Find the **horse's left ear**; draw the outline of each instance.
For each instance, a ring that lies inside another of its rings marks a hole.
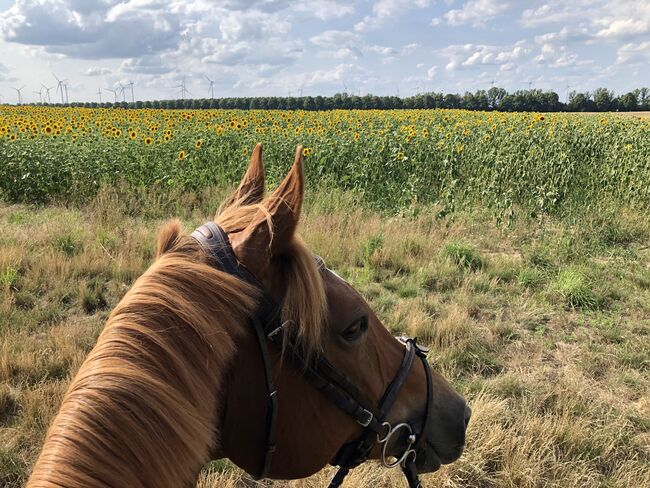
[[[242,205],[249,205],[261,202],[264,195],[265,179],[263,162],[262,161],[262,144],[258,143],[254,148],[248,168],[240,184],[233,194],[222,204],[221,208],[227,208],[233,204]]]
[[[291,169],[283,181],[270,197],[266,198],[262,203],[262,207],[245,230],[229,236],[233,249],[238,259],[243,263],[254,273],[261,276],[272,257],[282,255],[292,242],[294,233],[299,221],[303,198],[304,188],[302,153],[302,145],[296,148],[295,160]]]

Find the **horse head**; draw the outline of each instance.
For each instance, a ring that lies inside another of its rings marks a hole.
[[[406,341],[392,336],[359,293],[348,283],[311,254],[296,234],[302,208],[304,183],[303,176],[302,148],[298,147],[293,165],[283,182],[269,197],[264,198],[264,171],[259,144],[255,149],[248,169],[240,185],[216,220],[227,234],[236,258],[256,279],[264,295],[282,306],[282,322],[287,328],[285,335],[295,338],[295,345],[306,359],[297,366],[283,358],[283,343],[269,349],[277,394],[277,436],[271,460],[264,451],[270,419],[263,359],[258,351],[259,346],[252,329],[242,340],[230,371],[218,453],[229,458],[250,473],[278,478],[296,478],[308,476],[329,463],[353,466],[368,458],[381,458],[385,463],[390,455],[403,463],[412,462],[419,472],[430,472],[458,458],[462,454],[470,411],[464,400],[441,375],[430,369],[426,361],[415,360],[404,372]],[[369,421],[341,407],[346,395],[360,408],[373,415],[380,432],[368,431]],[[342,389],[343,401],[323,393],[323,379],[332,388]],[[322,362],[326,363],[325,372],[315,381],[302,368],[318,369]],[[400,374],[398,387],[393,386],[392,403],[388,409],[379,407]],[[425,355],[423,349],[413,343],[420,357]],[[356,450],[364,442],[364,454]]]

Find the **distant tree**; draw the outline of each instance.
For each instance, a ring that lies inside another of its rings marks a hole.
[[[619,109],[623,111],[633,111],[638,110],[639,106],[636,92],[629,92],[619,97],[618,102]]]
[[[583,93],[578,93],[574,91],[569,94],[569,101],[567,105],[567,110],[574,112],[595,111],[596,107],[593,101],[589,92]]]
[[[633,92],[636,96],[638,103],[638,109],[645,111],[650,110],[650,90],[644,86],[643,88],[639,88],[634,90]]]
[[[594,103],[597,111],[602,112],[613,110],[616,108],[614,102],[614,93],[610,91],[605,88],[599,88],[594,91],[593,96]]]

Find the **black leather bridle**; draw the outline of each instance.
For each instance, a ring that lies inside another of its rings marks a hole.
[[[356,386],[344,375],[340,373],[323,357],[307,360],[290,329],[290,322],[281,322],[281,306],[271,299],[258,281],[236,258],[226,232],[213,222],[208,222],[193,232],[192,236],[212,259],[215,267],[255,286],[262,292],[258,309],[251,319],[261,354],[268,394],[266,417],[266,442],[258,478],[265,478],[269,471],[276,445],[277,391],[274,384],[268,349],[268,342],[275,344],[298,371],[333,403],[357,421],[365,429],[359,438],[342,446],[330,464],[340,466],[329,487],[334,488],[339,487],[350,470],[367,460],[376,442],[380,444],[382,464],[390,468],[400,466],[411,488],[421,487],[415,463],[417,452],[423,441],[429,422],[429,410],[432,400],[432,374],[426,358],[427,349],[418,345],[414,338],[402,337],[398,338],[405,346],[405,353],[399,369],[375,408],[370,406]],[[417,424],[402,422],[393,426],[385,420],[405,381],[417,356],[423,363],[427,385],[427,402],[423,419]],[[403,442],[406,446],[401,456],[391,462],[387,449],[390,441]],[[323,259],[316,257],[320,270],[326,270]]]

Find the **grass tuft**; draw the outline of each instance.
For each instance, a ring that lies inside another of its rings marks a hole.
[[[584,272],[575,268],[571,268],[560,271],[552,285],[554,293],[559,297],[566,307],[574,309],[596,310],[602,305],[602,298],[595,292],[593,283]]]
[[[477,251],[471,246],[454,241],[447,244],[443,249],[443,255],[451,259],[458,267],[467,269],[474,271],[482,269],[484,265],[484,261]]]

